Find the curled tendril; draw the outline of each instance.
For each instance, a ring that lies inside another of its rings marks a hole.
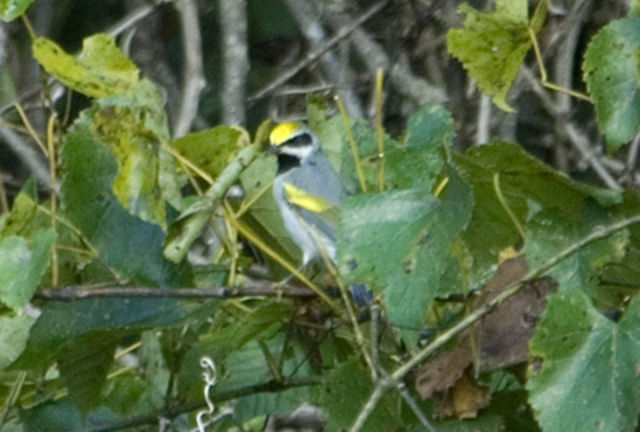
[[[207,356],[203,356],[200,360],[200,365],[203,369],[202,378],[205,384],[203,390],[204,398],[208,409],[199,411],[196,418],[198,427],[198,432],[206,432],[206,427],[218,421],[222,418],[232,413],[232,410],[228,407],[223,409],[217,416],[213,416],[216,407],[211,399],[210,390],[217,384],[217,371],[214,360]]]

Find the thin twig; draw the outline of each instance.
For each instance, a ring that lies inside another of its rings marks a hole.
[[[550,82],[548,76],[538,44],[536,36],[532,28],[528,27],[528,31],[538,65],[541,78],[541,82],[544,87],[560,92],[568,94],[576,98],[591,102],[589,96],[577,91],[569,89]]]
[[[202,53],[202,46],[199,25],[197,6],[195,0],[179,0],[174,3],[180,15],[184,56],[184,67],[182,83],[182,98],[177,118],[174,124],[173,131],[175,137],[180,137],[184,135],[189,131],[194,120],[197,114],[201,91],[205,88],[205,80],[203,76]]]
[[[378,402],[386,392],[390,388],[392,387],[387,380],[379,380],[373,392],[359,414],[349,432],[357,432],[361,430],[365,423],[368,418],[375,408]]]
[[[26,166],[31,174],[36,178],[39,184],[44,185],[51,190],[50,179],[47,163],[41,152],[37,151],[33,146],[29,145],[17,134],[13,130],[4,127],[0,127],[0,136],[9,147],[20,159]]]
[[[389,0],[380,0],[363,12],[360,16],[343,27],[330,39],[321,47],[310,52],[298,63],[290,69],[282,73],[273,81],[249,97],[248,101],[252,103],[266,96],[275,90],[308,66],[317,61],[320,57],[354,32],[357,28],[363,24],[379,11],[387,4]]]
[[[384,181],[385,177],[384,175],[385,161],[384,138],[384,129],[382,123],[382,110],[383,88],[383,70],[379,68],[376,72],[375,101],[376,99],[376,128],[378,149],[377,160],[377,169],[378,191],[384,191]]]
[[[366,194],[367,190],[366,183],[362,169],[357,147],[352,131],[351,127],[350,120],[347,114],[344,106],[338,96],[336,96],[335,100],[340,112],[345,128],[350,146],[351,151],[355,166],[360,186],[361,192]]]
[[[590,147],[589,140],[572,122],[564,122],[564,130],[576,149],[580,152],[581,156],[588,162],[596,173],[610,189],[620,189],[621,187],[619,183],[615,180],[604,166],[596,155],[593,149]]]
[[[90,298],[179,298],[198,299],[211,298],[226,299],[242,297],[272,297],[280,295],[286,297],[298,297],[302,298],[315,297],[316,293],[308,288],[287,285],[277,290],[273,290],[273,283],[269,281],[257,281],[249,280],[246,287],[238,288],[225,286],[206,288],[177,288],[173,289],[136,286],[111,286],[96,288],[86,288],[82,286],[68,286],[57,288],[38,289],[34,294],[34,299],[70,302]]]
[[[50,176],[51,186],[53,190],[50,196],[51,226],[55,236],[54,243],[51,253],[51,279],[53,287],[58,285],[58,255],[55,245],[57,241],[57,216],[57,199],[55,189],[55,185],[57,184],[56,171],[56,162],[55,139],[54,129],[56,120],[56,115],[54,111],[47,122],[47,137],[48,153]]]
[[[374,366],[372,373],[372,382],[376,382],[378,378],[377,370],[379,366],[379,347],[378,343],[379,335],[380,313],[381,310],[379,305],[375,304],[370,305],[371,323],[370,337],[371,341],[371,360]]]
[[[29,119],[26,115],[20,104],[16,102],[14,106],[20,117],[24,125],[27,129],[29,131],[29,135],[34,139],[38,146],[45,156],[47,156],[47,150],[40,137],[38,133],[36,132]]]
[[[363,356],[369,368],[372,378],[376,378],[376,367],[365,345],[365,340],[361,330],[346,287],[343,282],[334,264],[332,262],[328,264],[334,276],[339,288],[342,298],[347,310],[347,314],[351,323],[356,339],[356,343]]]
[[[515,214],[509,205],[503,193],[500,185],[499,172],[495,172],[493,176],[493,183],[494,191],[501,205],[511,220],[513,224],[518,232],[522,241],[524,241],[525,237],[525,233],[523,228],[520,222]]]
[[[155,0],[150,3],[142,6],[134,10],[128,14],[105,31],[113,36],[118,36],[137,24],[143,19],[153,13],[158,6],[164,3],[168,3],[170,0]]]
[[[438,432],[420,408],[414,397],[410,394],[403,382],[396,384],[395,388],[407,404],[423,426],[431,432]]]

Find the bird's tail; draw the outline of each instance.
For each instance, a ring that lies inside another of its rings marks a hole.
[[[357,283],[359,284],[351,284],[350,289],[351,295],[356,306],[359,308],[370,305],[373,299],[373,294],[371,290],[367,289],[366,284]]]

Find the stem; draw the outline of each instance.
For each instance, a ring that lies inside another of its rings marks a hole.
[[[57,232],[56,215],[57,211],[56,188],[57,179],[56,178],[56,167],[55,156],[54,139],[55,141],[54,130],[56,115],[54,111],[49,118],[47,125],[47,136],[48,154],[51,188],[50,208],[51,214],[51,226],[55,236],[57,237]],[[59,278],[58,267],[58,257],[55,245],[56,240],[54,238],[54,244],[52,248],[51,255],[52,285],[57,286]]]
[[[379,191],[384,190],[384,171],[385,165],[384,142],[384,131],[382,125],[382,102],[383,80],[383,68],[378,68],[376,72],[376,127],[378,142],[378,187]]]
[[[348,117],[344,106],[341,101],[339,97],[336,96],[335,99],[345,126],[346,131],[354,161],[361,190],[363,193],[367,193],[367,189],[361,165],[357,147],[353,136],[349,118]]]
[[[503,194],[500,186],[499,173],[495,172],[493,178],[494,190],[499,201],[502,206],[506,212],[519,233],[521,240],[525,240],[525,233],[523,228],[518,219],[508,204]]]
[[[544,87],[563,93],[570,95],[579,99],[591,102],[591,99],[586,95],[580,92],[565,88],[549,82],[548,79],[548,75],[544,65],[541,53],[538,45],[536,36],[533,31],[532,27],[528,27],[528,33],[533,47],[540,73],[541,77],[541,82]]]

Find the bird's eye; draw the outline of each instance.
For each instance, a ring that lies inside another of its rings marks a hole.
[[[300,147],[307,146],[312,144],[312,138],[310,134],[308,133],[303,133],[299,135],[292,138],[287,144],[289,146],[296,147]]]

